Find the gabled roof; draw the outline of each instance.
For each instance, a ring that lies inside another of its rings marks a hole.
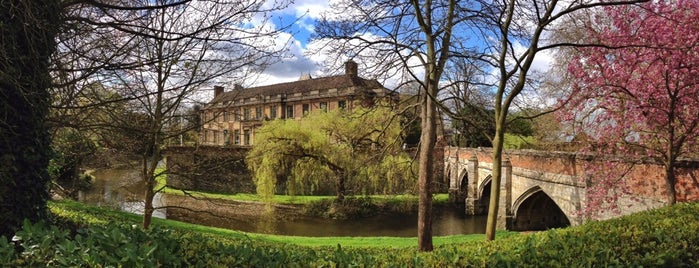
[[[384,89],[383,85],[375,80],[364,79],[355,75],[347,74],[295,81],[270,85],[230,90],[222,93],[215,97],[210,103],[216,103],[225,102],[252,97],[260,95],[265,96],[274,96],[282,94],[290,94],[308,92],[318,90],[337,89],[341,89],[354,87],[361,90]]]

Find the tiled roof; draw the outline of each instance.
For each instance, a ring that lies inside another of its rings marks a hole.
[[[317,90],[336,89],[355,87],[359,89],[372,90],[370,89],[385,88],[377,81],[364,79],[355,75],[350,75],[345,74],[341,75],[303,80],[296,81],[256,87],[228,90],[214,98],[210,103],[217,103],[231,101],[239,99],[252,97],[260,95],[265,96],[275,96],[281,94],[290,94],[306,92]]]

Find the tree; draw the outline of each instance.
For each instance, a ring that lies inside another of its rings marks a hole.
[[[581,46],[596,45],[585,40],[576,43],[558,42],[554,39],[547,40],[546,31],[564,18],[585,10],[602,6],[626,5],[644,1],[584,1],[568,3],[561,3],[555,0],[525,1],[508,0],[494,3],[487,1],[480,1],[477,24],[473,26],[481,36],[485,44],[477,58],[481,59],[494,70],[493,77],[495,134],[493,140],[493,171],[491,183],[491,191],[486,228],[486,240],[494,240],[499,208],[502,171],[502,161],[504,138],[508,121],[508,113],[525,89],[532,89],[531,86],[536,84],[531,79],[530,74],[536,55],[543,51],[566,46]]]
[[[55,61],[58,84],[56,95],[69,97],[89,95],[84,90],[90,88],[80,85],[98,83],[119,99],[103,98],[90,98],[97,101],[89,104],[67,105],[57,104],[57,108],[83,110],[92,107],[109,105],[116,102],[124,107],[120,110],[102,109],[104,116],[94,126],[122,139],[126,144],[116,144],[116,147],[139,153],[141,158],[141,176],[146,186],[143,227],[148,229],[154,209],[152,200],[160,189],[156,188],[156,178],[163,172],[157,169],[162,157],[162,150],[169,140],[177,139],[196,128],[199,124],[182,124],[182,116],[196,104],[196,93],[217,83],[223,83],[240,79],[249,73],[258,71],[282,52],[283,48],[271,44],[279,30],[269,29],[265,24],[268,12],[280,8],[279,4],[265,5],[264,1],[194,1],[161,0],[157,1],[133,1],[115,4],[91,2],[85,5],[77,4],[66,9],[75,30],[60,36],[61,50]],[[262,24],[255,26],[250,22],[259,20]],[[138,137],[137,141],[127,137]]]
[[[47,90],[50,86],[49,65],[49,57],[56,48],[54,39],[61,23],[61,18],[58,12],[60,1],[27,1],[1,0],[0,5],[0,69],[0,160],[0,220],[0,236],[11,237],[21,226],[24,219],[35,221],[47,219],[48,215],[46,204],[49,197],[48,187],[49,177],[47,170],[50,151],[50,140],[46,123],[50,98]]]
[[[352,55],[356,58],[361,58],[374,69],[375,73],[382,73],[386,77],[401,76],[409,78],[404,83],[417,81],[420,86],[420,106],[421,132],[419,151],[419,167],[418,244],[420,252],[433,250],[432,237],[432,191],[434,180],[434,150],[437,139],[437,111],[442,73],[447,65],[456,25],[460,22],[468,19],[471,14],[465,3],[454,0],[424,1],[401,1],[367,0],[365,1],[342,1],[333,6],[333,11],[325,16],[317,25],[315,38],[331,40],[327,44],[334,55]]]
[[[699,12],[699,4],[695,1],[655,1],[632,7],[609,7],[589,21],[587,37],[606,45],[602,47],[578,48],[568,69],[575,79],[569,110],[565,110],[565,119],[584,129],[595,145],[591,150],[601,153],[621,154],[632,159],[650,158],[662,163],[665,169],[665,182],[669,205],[676,203],[675,170],[679,158],[689,156],[698,149],[699,129],[699,77],[699,45],[699,23],[695,20]],[[601,181],[601,187],[618,187]],[[580,114],[587,114],[586,120],[581,120]],[[590,193],[590,198],[595,198],[595,193]]]
[[[411,158],[400,149],[403,143],[401,132],[400,117],[393,115],[389,108],[376,107],[368,109],[359,108],[349,111],[338,109],[326,112],[320,111],[313,112],[302,120],[280,120],[268,121],[256,131],[255,145],[247,155],[246,161],[254,176],[258,194],[269,201],[277,190],[278,178],[286,177],[286,184],[290,194],[309,192],[325,183],[334,183],[337,200],[343,200],[347,192],[347,184],[352,182],[356,185],[362,185],[362,191],[394,191],[398,189],[404,190],[414,183]]]
[[[452,127],[456,132],[452,140],[456,143],[455,146],[468,147],[492,147],[492,139],[495,130],[492,110],[487,110],[483,107],[476,104],[465,103],[459,106],[464,106],[452,118]]]

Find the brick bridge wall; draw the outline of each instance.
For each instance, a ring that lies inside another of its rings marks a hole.
[[[538,220],[546,220],[546,212],[526,211],[533,209],[523,204],[530,198],[541,198],[542,193],[552,200],[567,218],[569,225],[581,224],[583,220],[578,212],[582,209],[585,201],[587,186],[591,182],[584,173],[587,165],[601,165],[602,161],[612,160],[629,168],[626,181],[632,195],[622,197],[619,201],[621,215],[664,205],[667,198],[667,192],[664,181],[665,172],[663,166],[653,162],[630,162],[625,160],[594,157],[590,155],[560,152],[549,152],[529,150],[510,150],[503,153],[503,180],[501,181],[499,213],[499,227],[509,229],[523,223],[524,214],[540,213]],[[492,150],[488,148],[466,148],[446,147],[444,153],[445,164],[444,173],[449,180],[450,196],[454,201],[466,203],[467,213],[472,214],[486,213],[490,189],[490,176],[492,172]],[[686,201],[699,200],[699,161],[681,161],[676,171],[677,181],[676,188],[678,201]],[[599,219],[614,217],[617,213],[600,213]],[[566,219],[554,219],[563,224]]]

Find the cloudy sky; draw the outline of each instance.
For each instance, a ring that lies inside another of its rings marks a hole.
[[[314,30],[314,26],[315,22],[324,12],[329,10],[330,1],[324,0],[296,0],[295,2],[284,9],[273,14],[271,21],[277,29],[283,25],[291,25],[290,29],[284,34],[278,37],[275,43],[279,45],[287,44],[288,52],[287,56],[267,68],[262,75],[253,81],[249,81],[246,86],[257,86],[298,80],[301,75],[308,74],[314,77],[326,76],[333,74],[324,72],[324,67],[323,62],[326,56],[321,54],[311,52],[320,42],[310,43],[310,37]],[[549,64],[552,60],[551,55],[546,53],[539,53],[536,58],[533,69],[542,72],[548,70]],[[515,45],[515,49],[527,50],[525,47]]]
[[[282,10],[272,15],[271,21],[277,29],[286,25],[290,26],[286,33],[279,36],[275,42],[279,45],[287,44],[288,54],[278,62],[268,67],[260,78],[256,80],[255,85],[264,85],[298,80],[301,75],[310,74],[314,77],[328,75],[321,71],[322,67],[323,55],[311,55],[308,51],[312,44],[309,44],[310,37],[314,30],[315,19],[318,19],[323,12],[328,9],[329,1],[325,0],[296,0],[293,4]]]

